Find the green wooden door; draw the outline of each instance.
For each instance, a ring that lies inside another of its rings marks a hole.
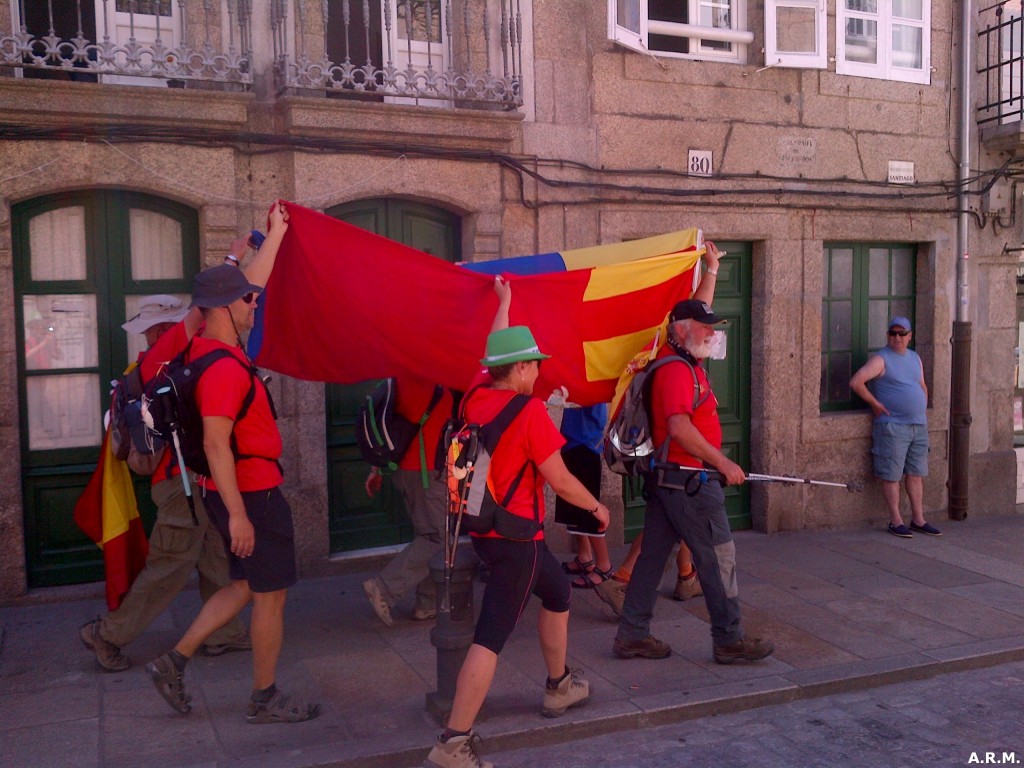
[[[718,404],[718,410],[723,432],[723,453],[749,472],[750,442],[750,360],[751,338],[750,310],[752,291],[751,244],[715,241],[719,248],[728,254],[721,262],[713,305],[715,314],[730,321],[726,329],[726,359],[707,361],[706,366]],[[625,481],[624,486],[625,520],[625,538],[630,542],[643,528],[644,502],[640,495],[640,483]],[[726,507],[731,527],[735,530],[749,528],[751,524],[749,484],[738,487],[726,487]]]
[[[198,233],[196,212],[175,203],[144,195],[113,191],[82,191],[39,198],[12,207],[16,324],[21,330],[18,348],[18,391],[24,521],[28,581],[30,588],[103,579],[101,551],[76,527],[71,513],[96,464],[103,434],[102,415],[109,404],[109,384],[144,347],[142,336],[127,337],[120,325],[137,311],[140,296],[162,292],[186,298],[198,263]],[[155,513],[149,497],[149,478],[136,479],[137,499],[148,531]]]
[[[411,540],[412,532],[400,496],[386,477],[381,493],[373,499],[367,497],[363,486],[370,468],[362,459],[355,441],[354,424],[357,409],[375,383],[371,381],[351,386],[326,385],[327,448],[330,550],[336,552],[391,545]],[[329,209],[326,214],[452,262],[461,260],[461,230],[459,218],[449,212],[410,201],[390,199],[374,199],[359,201]]]

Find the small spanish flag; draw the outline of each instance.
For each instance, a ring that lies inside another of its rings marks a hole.
[[[138,510],[131,475],[126,463],[115,458],[110,443],[109,427],[104,437],[97,466],[74,510],[74,521],[103,551],[106,585],[106,602],[109,610],[115,610],[121,603],[139,572],[143,569],[148,553],[148,543]]]

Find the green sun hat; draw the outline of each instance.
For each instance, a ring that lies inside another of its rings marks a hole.
[[[479,361],[486,367],[496,367],[521,361],[540,360],[546,359],[551,356],[541,353],[530,329],[525,326],[515,326],[493,332],[488,335],[486,345],[486,356]]]

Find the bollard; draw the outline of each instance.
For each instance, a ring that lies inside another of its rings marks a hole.
[[[450,606],[445,600],[444,552],[438,552],[430,561],[431,576],[437,588],[437,618],[429,639],[436,649],[437,690],[426,694],[425,698],[427,711],[441,726],[445,725],[453,703],[458,675],[474,635],[474,609],[473,578],[476,573],[480,562],[468,542],[462,541],[456,551],[455,564],[451,575]]]

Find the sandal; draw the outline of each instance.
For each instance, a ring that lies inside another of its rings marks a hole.
[[[585,573],[571,581],[571,587],[578,589],[595,589],[600,584],[611,579],[614,572],[614,568],[610,568],[605,571],[600,570],[596,565],[592,565]],[[594,581],[589,577],[596,574],[599,578],[599,581]]]
[[[592,559],[588,561],[581,561],[577,555],[574,560],[562,563],[562,568],[565,573],[572,576],[580,576],[589,572],[596,564],[596,559]]]
[[[165,654],[146,665],[146,669],[150,676],[158,692],[171,707],[180,713],[185,714],[191,711],[191,697],[186,694],[183,681],[183,671],[178,671],[169,654]]]
[[[316,718],[320,713],[321,709],[320,704],[309,704],[300,699],[282,694],[280,691],[276,691],[268,702],[259,702],[251,700],[246,710],[246,721],[252,724],[291,723],[302,722]]]

